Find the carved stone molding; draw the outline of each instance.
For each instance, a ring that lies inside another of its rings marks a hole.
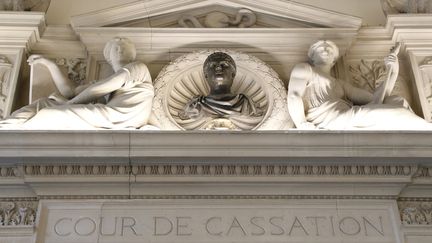
[[[205,28],[203,27],[212,28],[225,28],[230,27],[241,28],[245,28],[252,27],[256,22],[257,17],[254,12],[248,9],[239,9],[236,14],[236,15],[232,17],[225,13],[221,12],[217,12],[217,11],[209,13],[204,17],[201,22],[198,18],[192,15],[184,15],[179,19],[178,23],[181,27],[190,28],[190,27],[195,28]]]
[[[156,163],[163,159],[174,162],[187,158],[199,159],[204,158],[220,161],[230,158],[246,162],[253,158],[284,159],[280,162],[300,163],[302,158],[307,158],[310,163],[329,161],[330,156],[337,163],[353,164],[360,160],[364,163],[366,157],[370,164],[382,165],[396,163],[407,164],[421,162],[432,155],[431,147],[432,143],[431,137],[432,133],[428,131],[414,132],[401,131],[393,132],[380,132],[366,131],[362,132],[342,131],[324,131],[302,132],[293,131],[257,132],[185,132],[106,131],[0,131],[0,160],[10,163],[21,163],[26,162],[41,164],[48,164],[52,161],[61,161],[65,158],[69,161],[90,164],[97,162],[122,163],[127,163],[129,157],[132,162],[140,163],[154,157]],[[205,143],[202,142],[205,134]]]
[[[402,223],[406,225],[428,225],[432,224],[432,198],[427,201],[399,201],[398,204]]]
[[[417,178],[428,179],[432,178],[432,168],[430,167],[419,167],[417,171],[414,176],[414,178]]]
[[[0,200],[0,227],[11,226],[25,226],[23,225],[31,226],[35,224],[37,207],[39,203],[35,201],[31,201],[11,202],[12,201],[2,202]]]
[[[324,176],[388,176],[410,176],[416,171],[416,167],[412,166],[388,166],[348,165],[321,166],[303,165],[129,165],[39,165],[25,165],[25,176],[118,176],[131,174],[135,176]]]
[[[202,1],[190,0],[179,1],[173,0],[152,0],[144,2],[138,1],[122,5],[99,11],[72,17],[71,23],[74,28],[80,27],[111,26],[115,26],[116,24],[128,22],[132,20],[147,19],[156,16],[160,16],[167,13],[167,9],[171,13],[181,12],[186,14],[193,10],[201,8],[207,9],[215,5],[230,9],[246,8],[252,11],[257,12],[265,10],[273,16],[278,16],[287,19],[295,19],[302,22],[311,23],[321,26],[336,27],[352,27],[357,28],[361,26],[361,19],[359,18],[325,10],[290,1],[278,0],[269,1],[261,0],[252,2],[248,0],[227,0],[223,1],[215,0],[206,0]]]
[[[157,200],[164,199],[197,199],[195,200],[207,199],[256,199],[260,200],[265,199],[276,200],[299,199],[322,200],[334,199],[351,200],[355,199],[368,200],[396,200],[396,197],[392,196],[363,195],[362,196],[356,195],[43,195],[38,198],[41,200],[97,200],[103,199],[106,200],[116,200],[139,199],[153,199]]]
[[[86,78],[87,67],[87,63],[85,59],[73,58],[56,58],[55,62],[58,66],[63,67],[68,70],[67,71],[67,75],[69,79],[77,83],[78,84],[82,84],[82,83]]]
[[[351,81],[353,85],[364,89],[368,91],[373,93],[380,83],[384,81],[388,72],[387,71],[383,60],[366,60],[362,59],[359,63],[353,63],[348,66],[348,70],[351,75]],[[392,93],[392,95],[400,96],[406,99],[410,104],[412,100],[412,96],[406,81],[402,75],[399,75]]]
[[[0,179],[5,178],[7,178],[20,177],[22,174],[19,169],[18,167],[0,167]]]

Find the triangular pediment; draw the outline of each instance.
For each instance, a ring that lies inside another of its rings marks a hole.
[[[146,1],[139,1],[99,11],[73,17],[71,21],[73,27],[123,27],[156,28],[199,27],[199,28],[216,27],[222,28],[229,27],[274,28],[359,28],[361,25],[361,19],[359,18],[302,4],[286,0],[257,0],[253,1],[247,0],[148,0]],[[243,21],[235,21],[239,19]]]

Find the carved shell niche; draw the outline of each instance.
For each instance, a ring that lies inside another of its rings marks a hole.
[[[286,102],[286,91],[282,82],[275,71],[259,59],[250,55],[230,50],[204,50],[184,55],[178,58],[165,67],[160,73],[154,82],[155,91],[156,95],[153,104],[153,112],[162,130],[196,130],[200,125],[199,120],[194,123],[187,123],[179,117],[179,113],[191,99],[197,96],[208,94],[209,88],[204,78],[204,75],[202,70],[205,59],[211,54],[218,51],[227,53],[235,60],[237,68],[237,73],[232,88],[232,93],[243,93],[265,110],[265,114],[261,122],[259,122],[252,130],[282,130],[292,127],[292,123],[289,118]]]

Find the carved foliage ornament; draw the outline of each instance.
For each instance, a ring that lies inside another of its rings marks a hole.
[[[34,225],[36,217],[37,202],[0,202],[0,227],[9,226],[22,226],[26,225],[30,226]]]
[[[250,10],[246,9],[240,9],[234,17],[229,17],[226,13],[218,12],[212,12],[207,14],[201,22],[200,19],[192,15],[186,15],[181,17],[178,21],[179,26],[187,28],[226,28],[230,27],[239,28],[247,28],[255,25],[257,17],[256,17],[255,13]]]
[[[354,86],[364,89],[372,93],[374,92],[376,88],[380,86],[381,82],[385,81],[388,71],[383,62],[378,60],[368,61],[362,59],[359,63],[349,65],[348,69],[351,75],[351,80]],[[404,79],[399,75],[394,88],[392,95],[398,95],[404,97],[410,104],[412,99],[411,95]]]
[[[87,63],[84,59],[72,58],[66,59],[68,58],[57,58],[55,61],[58,66],[65,67],[67,70],[67,74],[69,79],[77,83],[78,84],[82,84],[82,83],[86,78]]]
[[[406,225],[428,225],[432,224],[432,202],[399,202],[399,208],[401,216],[402,223]]]
[[[411,177],[416,171],[415,166],[395,166],[339,165],[322,166],[300,165],[135,165],[131,166],[123,165],[64,165],[60,166],[52,165],[27,165],[25,168],[25,176],[102,176],[122,176],[131,174],[138,176],[236,176],[328,176],[332,175],[337,176],[386,176],[390,177],[395,176],[404,176]]]

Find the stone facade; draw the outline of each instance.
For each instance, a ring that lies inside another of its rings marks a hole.
[[[372,91],[386,74],[383,59],[396,42],[402,43],[399,56],[400,70],[394,93],[407,99],[415,113],[431,122],[431,97],[432,15],[399,14],[387,16],[387,25],[380,27],[363,26],[359,18],[284,0],[262,1],[193,1],[152,0],[135,2],[72,17],[70,26],[46,25],[44,12],[0,12],[0,110],[7,116],[21,104],[37,99],[52,86],[46,74],[34,74],[23,61],[32,54],[43,55],[57,63],[66,76],[78,84],[109,77],[112,73],[103,57],[103,47],[108,40],[118,36],[131,39],[137,47],[137,59],[148,65],[157,93],[153,109],[167,129],[163,131],[121,130],[59,131],[23,130],[0,130],[0,242],[52,243],[63,242],[237,242],[336,242],[407,243],[428,242],[432,240],[432,171],[430,163],[432,143],[430,131],[353,131],[299,130],[281,126],[282,121],[289,121],[285,99],[291,71],[296,64],[306,61],[309,45],[324,38],[334,41],[339,47],[342,55],[332,72],[336,78],[350,81],[353,85]],[[195,61],[203,59],[201,54],[223,49],[240,61],[239,70],[253,81],[261,78],[266,91],[256,94],[265,97],[275,111],[263,125],[265,131],[182,131],[168,111],[170,107],[169,98],[180,88],[185,96],[190,90],[169,83],[182,75],[185,68],[196,68]]]

